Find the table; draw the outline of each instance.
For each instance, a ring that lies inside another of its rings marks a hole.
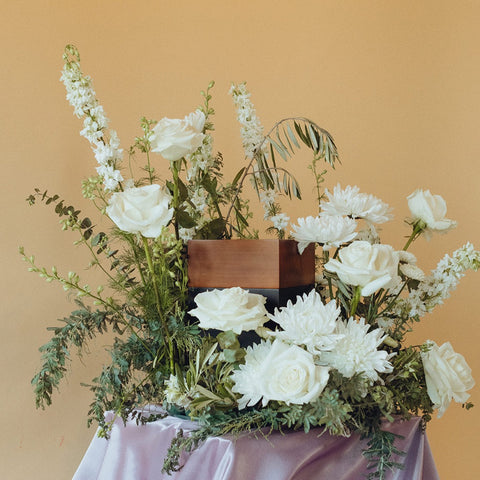
[[[113,421],[113,428],[109,439],[94,437],[72,480],[316,480],[361,480],[366,470],[366,462],[361,453],[367,443],[354,434],[348,438],[332,436],[326,433],[319,437],[320,429],[316,429],[307,434],[302,431],[285,434],[274,432],[267,438],[245,435],[237,439],[210,437],[199,449],[182,457],[183,468],[170,476],[161,473],[164,457],[171,441],[180,427],[185,431],[195,428],[195,422],[169,417],[144,425],[137,425],[135,421],[128,421],[125,427],[122,420],[107,412],[107,421]],[[386,424],[385,428],[404,437],[396,443],[399,449],[408,453],[405,457],[396,460],[403,461],[405,468],[386,475],[388,480],[439,480],[426,435],[420,429],[420,419],[416,417],[409,421]]]

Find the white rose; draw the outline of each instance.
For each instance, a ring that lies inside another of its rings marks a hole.
[[[264,324],[267,320],[265,305],[266,298],[261,295],[251,293],[239,287],[227,288],[229,289],[207,291],[196,295],[195,300],[197,307],[189,312],[200,320],[199,326],[204,329],[215,329],[223,331],[231,330],[238,335],[243,331],[254,330]]]
[[[414,192],[407,197],[408,202],[408,206],[411,212],[414,222],[420,220],[424,222],[428,230],[444,232],[455,227],[456,223],[455,221],[445,218],[447,212],[446,201],[439,195],[432,195],[429,190],[424,191],[419,189]]]
[[[313,357],[310,353],[295,345],[289,345],[277,339],[272,343],[264,341],[252,347],[248,347],[245,362],[232,376],[235,383],[232,390],[243,395],[239,400],[239,408],[242,409],[249,405],[253,406],[262,399],[262,405],[266,406],[270,400],[280,401],[290,404],[303,404],[311,402],[318,398],[327,384],[329,377],[329,368],[315,365]]]
[[[106,209],[107,214],[118,227],[125,232],[134,233],[141,233],[144,237],[155,238],[161,234],[162,230],[169,222],[173,215],[173,209],[168,207],[172,197],[166,190],[155,184],[145,186],[136,188],[130,188],[122,192],[116,192],[110,197],[109,204]]]
[[[465,403],[471,395],[466,392],[476,384],[471,374],[471,370],[463,356],[455,352],[448,341],[439,347],[435,342],[431,341],[425,342],[431,346],[430,351],[421,353],[425,373],[428,395],[434,404],[434,408],[438,408],[438,417],[441,417],[449,405],[452,399],[460,403]]]
[[[398,267],[399,257],[397,252],[389,245],[373,244],[373,245],[366,241],[355,241],[348,246],[340,250],[339,257],[340,260],[334,259],[329,260],[325,265],[325,269],[330,272],[336,273],[341,281],[347,284],[362,287],[361,294],[364,296],[369,296],[377,290],[395,282],[398,276]]]
[[[164,158],[170,161],[176,161],[183,157],[196,151],[202,144],[204,137],[203,130],[205,122],[205,115],[199,109],[182,119],[174,119],[164,118],[158,122],[156,126],[152,129],[152,135],[150,139],[151,149],[154,152],[160,153]]]

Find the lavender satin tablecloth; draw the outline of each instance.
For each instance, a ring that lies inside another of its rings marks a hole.
[[[350,438],[336,437],[325,434],[318,438],[319,430],[312,430],[309,434],[294,432],[283,435],[275,431],[266,439],[246,435],[235,440],[227,438],[210,438],[200,449],[182,457],[183,468],[170,476],[161,473],[164,458],[171,441],[180,427],[186,431],[196,427],[193,422],[170,417],[141,426],[130,420],[125,427],[122,420],[107,412],[107,421],[115,420],[109,441],[95,436],[72,480],[317,480],[362,480],[366,471],[366,462],[361,453],[367,443],[354,434]],[[407,422],[387,424],[385,429],[403,436],[396,444],[400,450],[407,452],[407,456],[397,460],[403,461],[406,468],[387,474],[388,480],[439,480],[427,438],[419,429],[420,419],[415,418]]]

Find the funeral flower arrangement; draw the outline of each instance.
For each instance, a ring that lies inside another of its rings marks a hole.
[[[100,424],[102,434],[109,435],[103,412],[111,409],[124,419],[132,416],[145,423],[157,417],[142,414],[142,406],[162,403],[166,412],[186,415],[198,422],[198,430],[174,439],[163,467],[168,473],[178,468],[181,451],[191,451],[209,436],[272,429],[312,429],[346,437],[355,431],[370,440],[364,452],[372,469],[371,478],[384,478],[387,470],[402,466],[393,460],[395,435],[382,430],[382,421],[421,415],[426,423],[436,408],[440,417],[453,399],[470,409],[468,390],[475,384],[465,359],[447,343],[440,346],[429,340],[419,346],[408,346],[406,335],[422,317],[444,301],[468,269],[479,269],[480,253],[469,243],[443,258],[429,275],[422,271],[409,247],[418,237],[444,233],[456,225],[447,217],[443,198],[421,189],[408,196],[410,235],[402,249],[381,243],[376,226],[392,219],[391,209],[383,201],[352,186],[323,189],[324,163],[333,167],[339,158],[331,135],[306,118],[290,118],[280,121],[265,135],[245,84],[233,85],[230,91],[240,124],[246,163],[230,183],[223,180],[221,154],[213,154],[211,90],[213,81],[203,93],[203,105],[182,119],[141,120],[142,133],[127,152],[128,166],[121,162],[125,155],[94,92],[91,79],[82,73],[77,49],[66,46],[62,79],[75,114],[85,122],[81,135],[88,139],[98,162],[97,175],[83,181],[82,192],[113,223],[110,232],[98,231],[94,223],[58,196],[38,189],[27,198],[30,204],[42,202],[53,207],[64,229],[78,232],[78,242],[92,254],[89,267],[102,270],[107,281],[95,288],[83,283],[77,273],[60,274],[57,268],[42,268],[20,247],[28,268],[76,295],[77,309],[52,329],[52,339],[40,349],[44,363],[32,381],[38,408],[51,404],[52,393],[65,375],[72,348],[82,353],[88,340],[110,329],[116,336],[110,349],[111,361],[89,385],[94,398],[88,415]],[[310,244],[316,244],[317,272],[313,290],[268,313],[264,297],[238,287],[206,291],[194,297],[195,306],[188,305],[188,266],[186,248],[189,239],[258,238],[249,224],[253,212],[243,194],[248,179],[264,207],[269,234],[296,239],[300,254]],[[291,221],[280,209],[279,195],[301,197],[296,179],[276,161],[289,159],[302,145],[314,152],[310,167],[317,186],[319,214]],[[238,339],[245,331],[255,332],[258,340],[245,346]],[[159,178],[156,167],[168,162],[170,178]],[[146,162],[142,168],[133,168],[139,155]]]

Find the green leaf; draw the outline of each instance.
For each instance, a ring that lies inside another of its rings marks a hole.
[[[191,228],[195,227],[196,223],[194,219],[184,210],[177,210],[176,215],[176,219],[179,225],[184,228]]]
[[[238,340],[238,335],[233,332],[232,330],[227,330],[229,331],[222,332],[216,337],[221,348],[223,349],[235,347],[240,347],[240,344]]]
[[[225,360],[230,363],[235,363],[240,361],[245,357],[246,353],[247,352],[243,349],[238,348],[240,349],[224,349],[223,351]]]
[[[100,232],[92,238],[91,243],[92,246],[94,247],[98,245],[103,242],[103,241],[106,237],[106,235],[104,232]]]
[[[88,218],[84,218],[86,219],[83,219],[80,225],[80,228],[84,229],[88,228],[92,226],[92,223],[90,219]]]
[[[285,161],[289,160],[288,159],[287,152],[278,144],[271,138],[268,139],[268,140],[274,147],[284,160]]]
[[[188,198],[189,194],[188,195],[188,190],[186,186],[182,181],[181,179],[178,179],[179,198],[179,202],[182,203]]]
[[[308,125],[309,132],[310,134],[310,138],[313,145],[315,151],[318,151],[318,145],[316,133],[314,131],[311,125]]]
[[[245,169],[245,167],[244,167],[239,170],[239,171],[236,175],[233,181],[232,182],[232,186],[236,186],[236,185],[244,173]]]
[[[217,182],[216,177],[212,180],[209,176],[205,175],[202,180],[201,184],[210,195],[215,198],[217,197]]]
[[[300,148],[300,146],[289,124],[287,122],[287,131],[290,138],[293,144],[298,148]]]

